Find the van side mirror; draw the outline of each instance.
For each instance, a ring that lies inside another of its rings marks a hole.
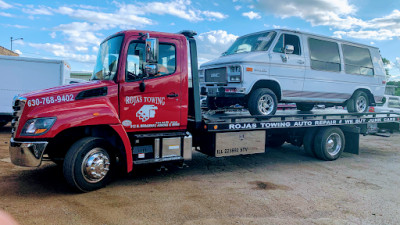
[[[285,48],[284,52],[286,53],[284,54],[293,54],[294,50],[294,46],[292,45],[286,45]]]
[[[157,38],[148,38],[146,39],[145,48],[145,55],[146,63],[149,64],[157,64],[158,60],[158,56],[159,52],[158,50],[159,46],[159,43]]]

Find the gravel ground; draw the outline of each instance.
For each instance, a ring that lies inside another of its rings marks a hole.
[[[218,158],[208,157],[200,153],[194,153],[193,160],[187,163],[188,168],[180,169],[175,166],[169,166],[166,172],[157,172],[154,168],[146,167],[138,168],[132,173],[117,179],[107,187],[90,193],[78,194],[71,191],[64,180],[60,169],[52,163],[47,163],[38,168],[24,168],[15,166],[9,162],[8,146],[10,127],[0,128],[0,208],[10,214],[21,224],[400,224],[400,134],[398,133],[389,138],[371,136],[361,137],[361,155],[353,155],[345,152],[340,159],[332,162],[322,161],[306,156],[302,149],[287,144],[263,154]]]

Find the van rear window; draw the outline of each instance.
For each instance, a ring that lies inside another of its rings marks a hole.
[[[339,72],[341,71],[341,65],[339,51],[338,44],[334,42],[317,39],[309,38],[308,40],[310,53],[311,63],[311,69],[317,70]]]
[[[344,44],[342,44],[343,53],[344,57],[345,65],[345,72],[348,73],[353,74],[370,75],[374,75],[374,73],[372,61],[370,53],[368,49]]]

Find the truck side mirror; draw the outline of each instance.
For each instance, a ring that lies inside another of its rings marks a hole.
[[[157,38],[147,38],[145,47],[146,47],[145,51],[145,55],[146,63],[149,64],[157,64],[158,62],[158,56],[159,50],[158,52],[159,43]]]
[[[294,50],[294,46],[292,45],[286,45],[284,50],[285,54],[293,54]]]

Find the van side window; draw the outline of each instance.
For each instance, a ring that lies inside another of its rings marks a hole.
[[[144,69],[145,63],[145,44],[141,42],[133,42],[129,44],[126,66],[126,81],[133,81],[141,79],[146,78],[146,74]],[[154,77],[165,75],[173,74],[176,68],[175,51],[175,46],[170,44],[161,44],[160,42],[159,49],[159,55],[157,68],[158,72]]]
[[[300,55],[301,55],[301,49],[299,37],[295,35],[286,34],[282,34],[279,38],[279,39],[273,50],[273,52],[284,53],[284,50],[286,45],[290,45],[294,46],[294,52],[291,54]]]
[[[341,71],[341,64],[338,45],[336,42],[322,40],[311,38],[309,38],[308,41],[310,53],[311,63],[311,69],[317,70],[339,72]]]
[[[342,44],[343,53],[344,57],[345,65],[345,72],[351,74],[372,75],[374,75],[374,71],[371,56],[369,51],[367,48],[363,48],[344,44]]]

